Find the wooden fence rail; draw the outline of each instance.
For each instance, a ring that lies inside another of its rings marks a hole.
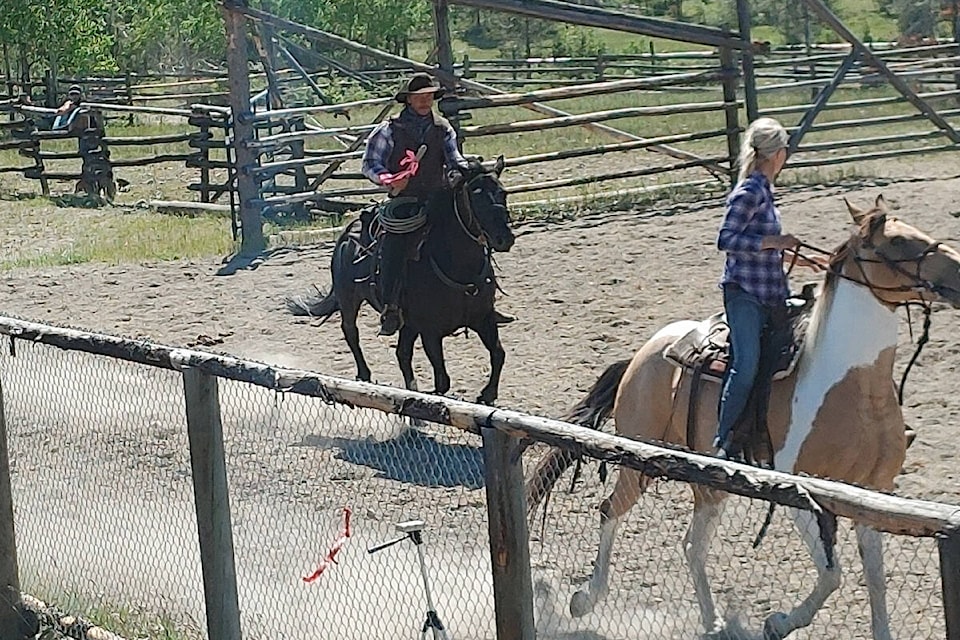
[[[230,515],[217,396],[217,378],[239,381],[283,393],[297,393],[352,408],[367,408],[456,427],[484,437],[490,540],[497,616],[510,612],[513,624],[532,629],[532,597],[529,558],[526,552],[526,510],[517,438],[530,438],[586,456],[635,469],[648,476],[702,485],[718,490],[806,510],[824,510],[892,534],[938,539],[948,640],[956,640],[960,627],[960,581],[956,580],[960,558],[960,506],[901,498],[841,483],[767,470],[680,450],[665,448],[558,421],[421,393],[340,379],[308,371],[275,367],[221,355],[0,317],[0,336],[182,372],[184,379],[209,636],[214,640],[240,637]],[[15,582],[15,563],[8,552],[0,556],[0,578]],[[12,510],[0,509],[0,531],[10,532],[12,549]],[[9,470],[0,466],[0,491],[9,480]]]

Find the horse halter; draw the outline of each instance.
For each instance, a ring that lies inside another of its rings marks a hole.
[[[921,270],[923,261],[930,255],[937,252],[942,243],[934,240],[914,256],[902,258],[892,258],[883,253],[871,239],[877,227],[871,225],[867,237],[861,236],[861,247],[872,251],[876,258],[866,258],[855,253],[844,257],[840,260],[832,261],[828,271],[837,277],[868,288],[876,295],[877,291],[898,293],[913,292],[928,292],[940,295],[944,288],[922,277]],[[913,332],[913,324],[910,315],[910,305],[918,305],[923,309],[924,319],[922,332],[916,343],[916,347],[902,374],[898,390],[898,402],[902,407],[904,389],[907,378],[929,338],[929,332],[931,324],[932,303],[921,296],[920,300],[895,303],[888,302],[878,295],[878,299],[895,307],[905,307],[912,340]],[[882,264],[893,271],[914,281],[915,285],[902,285],[894,287],[881,286],[871,282],[863,264]],[[847,257],[853,260],[859,271],[862,280],[842,273],[842,265]],[[802,242],[800,246],[837,258],[850,251],[848,244],[836,252],[830,252]],[[917,266],[915,272],[911,272],[902,265],[913,263]]]

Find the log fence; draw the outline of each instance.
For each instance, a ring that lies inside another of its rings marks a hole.
[[[110,159],[111,167],[128,168],[159,162],[181,162],[200,171],[199,181],[186,187],[204,205],[231,199],[235,229],[242,231],[239,212],[249,206],[248,223],[260,217],[280,221],[344,213],[383,192],[360,177],[358,163],[365,138],[395,104],[389,94],[332,105],[324,93],[327,79],[350,83],[364,77],[367,88],[393,82],[415,70],[432,72],[449,90],[439,107],[456,127],[468,153],[475,149],[518,148],[505,162],[510,169],[538,164],[539,179],[514,180],[508,171],[505,182],[509,193],[523,194],[560,189],[555,198],[568,198],[573,190],[624,190],[685,183],[696,177],[713,176],[719,190],[733,178],[740,132],[751,118],[762,115],[781,118],[793,134],[788,168],[810,168],[952,150],[957,134],[950,122],[960,114],[960,53],[953,41],[909,47],[891,43],[865,44],[843,31],[848,43],[772,49],[736,41],[728,32],[613,16],[617,29],[649,35],[662,30],[705,47],[699,51],[643,53],[513,59],[454,58],[448,44],[437,50],[445,68],[423,64],[257,10],[231,5],[227,12],[268,31],[259,36],[261,69],[245,76],[252,95],[265,102],[232,110],[204,103],[225,98],[231,74],[215,71],[52,79],[21,85],[11,77],[0,79],[8,88],[9,106],[21,92],[37,92],[38,102],[68,82],[80,82],[92,90],[88,107],[104,112],[105,119],[156,116],[187,122],[199,130],[189,138],[177,134],[140,141],[144,144],[187,144],[186,150],[139,158]],[[633,168],[585,171],[575,176],[552,176],[554,163],[636,151],[644,153]],[[66,176],[48,171],[43,163],[64,160],[67,152],[40,150],[40,140],[0,141],[0,149],[17,149],[35,164],[0,169],[48,178]],[[560,10],[552,0],[523,3],[507,0],[457,0],[454,4],[493,6],[516,13]],[[564,149],[515,146],[523,137],[550,143],[554,130],[572,139],[588,137]],[[583,24],[612,15],[606,9],[561,7],[565,15]],[[139,141],[106,134],[96,141],[105,148],[129,148]],[[830,25],[843,30],[829,11],[817,6],[814,12]],[[290,40],[285,33],[313,42],[315,51]],[[11,105],[11,122],[0,124],[9,133],[18,127]],[[538,113],[538,119],[519,118],[516,108]],[[212,185],[211,178],[226,171],[227,178]],[[282,57],[292,68],[272,68]],[[570,111],[549,106],[562,99]],[[290,93],[295,82],[303,88],[299,94]],[[345,50],[347,57],[325,54]],[[368,62],[350,67],[348,60]],[[855,127],[856,134],[837,133]]]
[[[198,193],[200,203],[213,203],[233,189],[230,184],[213,182],[211,171],[228,170],[231,166],[223,154],[227,147],[225,138],[228,122],[223,112],[200,105],[190,110],[155,107],[138,107],[88,102],[81,106],[74,121],[87,120],[92,125],[58,130],[47,129],[55,114],[53,109],[30,106],[8,101],[0,104],[0,111],[7,111],[13,120],[1,124],[12,138],[0,142],[0,150],[16,150],[20,156],[32,160],[32,164],[0,168],[4,172],[18,172],[28,179],[39,180],[43,195],[51,195],[50,180],[73,181],[90,195],[112,197],[112,193],[104,193],[95,186],[107,187],[104,181],[113,182],[113,170],[176,162],[199,171],[198,182],[185,185],[187,190]],[[110,135],[107,131],[107,113],[169,116],[194,127],[195,131],[149,135]],[[140,157],[115,157],[110,149],[143,149]],[[50,162],[77,161],[80,166],[67,170],[51,168]],[[169,152],[156,152],[156,146],[180,148]],[[76,149],[64,149],[65,142],[76,140]]]
[[[940,623],[921,612],[925,624],[944,629],[948,640],[959,638],[960,584],[956,579],[960,556],[960,508],[954,505],[902,498],[827,480],[795,476],[629,439],[550,419],[415,392],[341,379],[308,371],[270,366],[222,355],[0,317],[0,331],[13,345],[3,353],[3,401],[0,423],[0,473],[0,587],[18,601],[17,562],[33,562],[38,541],[17,539],[13,526],[14,511],[33,532],[48,510],[17,507],[34,498],[29,488],[30,465],[12,476],[5,447],[8,441],[24,457],[24,433],[43,427],[43,416],[52,411],[62,425],[72,424],[70,401],[64,395],[37,414],[29,399],[40,398],[66,371],[89,371],[81,378],[94,385],[104,369],[120,372],[127,365],[169,371],[181,377],[187,456],[178,456],[190,468],[200,568],[198,588],[205,594],[208,637],[213,640],[233,639],[268,612],[261,606],[254,617],[240,605],[237,594],[257,587],[250,571],[240,575],[237,569],[250,566],[250,552],[234,545],[237,529],[251,533],[244,486],[225,482],[235,458],[224,457],[227,435],[232,443],[251,427],[236,424],[232,404],[241,390],[245,416],[256,404],[250,394],[256,387],[276,395],[270,402],[305,408],[311,397],[340,417],[372,409],[359,424],[369,424],[375,415],[404,417],[429,422],[438,439],[444,428],[481,438],[488,527],[475,529],[489,541],[489,562],[478,564],[492,575],[493,593],[462,595],[466,602],[490,597],[499,639],[533,638],[532,557],[543,553],[530,545],[520,440],[543,443],[591,460],[634,469],[650,477],[695,484],[744,497],[803,510],[824,511],[902,539],[889,548],[901,548],[910,537],[934,539],[937,549],[909,561],[908,574],[913,577],[927,561],[939,564],[939,593],[928,593],[943,613]],[[370,598],[379,579],[371,566],[353,583],[332,582],[319,591],[324,594],[351,586],[354,596],[338,605],[351,607]],[[155,420],[148,405],[127,404],[122,417],[138,424]],[[436,502],[450,497],[440,489],[415,489],[401,484],[410,499]],[[331,611],[327,631],[347,633],[357,622],[343,617],[345,611]],[[634,614],[632,633],[650,633],[653,617],[645,610]],[[913,616],[917,604],[902,601],[909,589],[900,594],[889,616]],[[853,636],[848,626],[859,612],[851,610],[827,628]],[[354,510],[361,527],[381,527],[370,508]],[[16,639],[17,618],[0,616],[0,635]],[[305,417],[319,438],[338,424]],[[388,620],[378,618],[362,628],[362,633],[375,635]],[[353,553],[332,571],[349,571],[361,559]],[[167,382],[148,395],[159,403],[172,388]],[[133,549],[144,537],[136,527],[123,542]],[[566,498],[553,506],[554,518],[568,518]],[[301,598],[270,598],[273,607],[291,607]],[[111,409],[94,402],[83,407],[84,417]],[[461,552],[442,563],[441,571],[456,570]],[[448,599],[446,611],[455,616],[454,629],[466,623]],[[79,464],[84,473],[92,473],[95,460],[88,457]],[[899,625],[909,637],[918,637],[906,617]],[[349,482],[362,482],[357,475],[340,489],[360,500]],[[258,451],[257,464],[264,465],[274,453]],[[296,618],[291,609],[278,612],[277,620]],[[461,590],[476,577],[459,573]],[[795,588],[785,581],[764,593]],[[73,462],[64,461],[60,473],[74,473]],[[337,439],[346,447],[363,433]],[[160,379],[140,371],[137,382]],[[434,545],[442,543],[443,533],[431,531]],[[107,417],[94,423],[105,428],[116,418]],[[664,579],[665,568],[658,564],[656,584]],[[643,554],[663,553],[649,543]],[[657,586],[645,582],[633,588],[644,591]],[[645,543],[657,532],[650,530],[638,539]],[[320,516],[320,510],[310,506],[310,521]],[[295,426],[274,422],[270,430]],[[900,566],[885,579],[898,580]],[[111,544],[117,544],[118,530],[111,532]],[[260,531],[259,540],[270,538],[268,530]],[[24,422],[36,414],[40,423]],[[629,562],[619,572],[631,573]],[[486,623],[474,618],[473,628]],[[263,556],[262,543],[254,556]],[[759,571],[760,561],[748,565]]]

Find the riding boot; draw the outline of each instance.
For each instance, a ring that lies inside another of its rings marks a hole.
[[[384,306],[381,314],[379,336],[389,336],[395,334],[403,324],[399,303],[401,295],[403,268],[405,262],[406,244],[404,236],[385,232],[381,240],[380,271],[380,283]]]

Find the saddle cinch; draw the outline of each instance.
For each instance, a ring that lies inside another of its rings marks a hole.
[[[719,312],[702,321],[693,329],[678,339],[665,350],[663,357],[689,374],[697,374],[704,379],[721,382],[729,363],[729,329],[723,312]],[[787,300],[787,328],[790,338],[784,342],[773,364],[773,380],[787,378],[793,371],[799,356],[810,320],[815,298],[816,282],[804,285],[800,294]]]

